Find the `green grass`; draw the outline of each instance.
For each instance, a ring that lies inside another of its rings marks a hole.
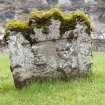
[[[20,90],[16,90],[14,86],[13,81],[10,70],[9,69],[9,60],[8,55],[2,54],[0,54],[0,105],[105,105],[105,53],[94,53],[93,62],[94,60],[94,65],[92,69],[93,69],[93,73],[90,77],[83,79],[85,78],[81,78],[77,80],[65,81],[67,82],[62,81],[58,81],[54,82],[55,81],[46,82],[40,83],[42,82],[35,82],[31,85]]]

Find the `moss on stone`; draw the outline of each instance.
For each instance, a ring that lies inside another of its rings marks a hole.
[[[22,20],[11,20],[7,22],[5,26],[6,27],[4,37],[5,42],[6,41],[8,37],[10,32],[13,31],[22,32],[25,37],[29,39],[30,39],[30,37],[28,38],[27,36],[31,35],[29,34],[33,32],[33,29],[29,26],[27,22]]]
[[[6,29],[5,27],[5,36],[8,36],[10,31],[19,31],[22,30],[20,31],[30,29],[30,27],[29,27],[27,22],[20,20],[12,20],[8,21],[5,25]]]
[[[21,30],[25,30],[30,28],[27,22],[20,20],[9,20],[11,21],[7,22],[6,26],[6,30],[17,30],[15,29],[19,30],[17,29]]]
[[[61,11],[61,10],[57,8],[54,8],[48,11],[32,11],[30,15],[30,20],[33,19],[35,19],[36,23],[36,25],[42,27],[40,26],[48,25],[46,24],[50,25],[48,21],[49,20],[52,18],[60,20],[61,22],[60,32],[62,32],[59,34],[63,34],[67,31],[71,29],[74,29],[78,21],[79,22],[84,22],[85,25],[86,23],[87,29],[88,30],[86,30],[89,35],[90,35],[90,34],[92,30],[92,28],[90,20],[88,16],[82,11],[78,10],[70,12],[66,14]]]
[[[26,21],[18,20],[13,20],[9,21],[6,25],[6,29],[5,34],[6,32],[5,36],[6,36],[10,35],[8,33],[11,31],[26,31],[31,32],[33,31],[33,27],[35,27],[39,28],[43,27],[44,30],[44,27],[48,27],[48,28],[45,29],[48,29],[49,28],[49,25],[51,25],[51,21],[52,17],[54,19],[60,20],[61,21],[60,30],[60,35],[64,34],[67,31],[75,29],[76,24],[79,22],[83,22],[87,27],[86,31],[90,36],[90,34],[92,30],[92,28],[90,20],[88,16],[82,11],[78,10],[67,13],[62,12],[60,9],[56,8],[52,8],[51,10],[47,11],[40,11],[36,10],[31,12],[30,14],[30,18],[28,24]],[[30,25],[30,20],[33,23],[31,24]],[[33,26],[31,25],[34,24]],[[35,21],[32,21],[33,20]]]
[[[83,11],[77,10],[75,11],[74,12],[75,17],[76,15],[77,21],[80,21],[81,23],[81,21],[85,23],[87,27],[87,30],[86,30],[89,35],[90,35],[92,30],[92,26],[90,20],[90,19],[87,14],[86,15]]]
[[[27,22],[26,22],[22,20],[11,20],[7,22],[5,26],[6,27],[5,30],[5,35],[9,35],[7,34],[11,31],[24,31],[22,30],[26,31],[24,30],[29,30],[30,28]]]

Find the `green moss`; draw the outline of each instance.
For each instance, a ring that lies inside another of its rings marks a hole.
[[[87,27],[87,30],[86,30],[89,35],[90,35],[92,30],[92,26],[90,20],[90,19],[87,14],[86,14],[82,11],[78,10],[74,12],[74,14],[77,18],[77,21],[81,21],[85,23]]]
[[[7,22],[6,26],[6,30],[17,30],[15,29],[19,30],[17,29],[21,30],[25,30],[30,28],[28,25],[28,23],[24,21],[20,20],[12,20],[8,22]]]
[[[30,15],[29,21],[28,23],[24,21],[20,20],[12,20],[7,23],[6,26],[5,36],[7,37],[8,36],[10,31],[20,31],[25,33],[25,37],[28,38],[30,34],[30,32],[33,32],[33,27],[41,28],[42,26],[42,28],[47,30],[48,31],[44,31],[45,33],[49,33],[48,32],[49,25],[51,25],[51,21],[52,17],[54,19],[60,20],[61,22],[60,29],[60,33],[61,37],[63,33],[64,34],[67,31],[75,29],[76,24],[79,22],[83,22],[87,27],[86,31],[90,36],[92,29],[92,28],[90,20],[88,16],[82,11],[78,10],[67,13],[63,13],[60,9],[56,8],[54,8],[48,11],[38,11],[36,10],[31,12]]]
[[[88,30],[86,30],[89,35],[90,35],[90,34],[92,30],[92,28],[90,20],[88,16],[82,11],[78,10],[71,12],[70,12],[66,14],[65,14],[60,10],[58,8],[54,8],[50,10],[46,12],[47,11],[32,11],[30,15],[30,20],[33,19],[37,22],[35,22],[36,24],[36,26],[40,26],[41,27],[45,25],[51,25],[47,23],[50,23],[50,20],[51,18],[58,19],[61,21],[60,33],[61,32],[60,34],[63,34],[67,31],[71,29],[74,29],[78,21],[79,22],[84,22],[85,25],[86,23],[87,29]]]
[[[8,21],[5,25],[6,29],[5,27],[5,36],[8,36],[10,31],[21,31],[19,30],[23,31],[21,30],[27,30],[31,28],[29,27],[27,22],[20,20],[12,20]]]
[[[29,38],[30,33],[34,32],[33,31],[31,27],[29,26],[27,22],[20,20],[10,20],[10,21],[6,23],[5,28],[6,26],[4,37],[5,42],[6,41],[8,37],[10,32],[13,31],[21,32],[25,34],[22,34],[29,40],[30,40],[30,36]]]

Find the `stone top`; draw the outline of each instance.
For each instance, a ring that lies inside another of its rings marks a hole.
[[[35,10],[30,13],[28,21],[18,20],[12,20],[6,23],[5,38],[5,40],[11,31],[16,31],[30,34],[27,36],[31,37],[29,36],[35,32],[35,28],[39,29],[43,28],[45,34],[48,34],[49,29],[53,22],[52,23],[53,19],[55,21],[59,20],[59,22],[56,22],[60,24],[60,27],[58,27],[60,32],[59,31],[61,38],[62,36],[62,35],[66,33],[66,32],[70,30],[74,30],[77,24],[77,23],[81,23],[85,24],[87,28],[86,27],[86,32],[89,36],[92,30],[92,28],[89,17],[82,11],[78,10],[67,13],[62,12],[60,9],[56,8],[53,8],[48,11],[41,11]],[[69,36],[69,38],[71,37],[73,36]],[[24,33],[23,35],[25,35]]]

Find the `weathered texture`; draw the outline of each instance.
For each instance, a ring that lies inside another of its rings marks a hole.
[[[11,32],[8,38],[8,45],[10,54],[11,64],[11,71],[12,71],[16,87],[21,87],[29,83],[33,80],[41,80],[48,79],[46,80],[55,79],[68,79],[72,77],[76,77],[83,73],[88,73],[91,68],[91,63],[92,63],[90,59],[91,47],[91,45],[88,34],[86,32],[86,27],[84,24],[80,23],[78,23],[75,29],[76,30],[71,30],[67,32],[60,38],[59,30],[60,22],[57,20],[53,20],[52,24],[49,29],[49,33],[47,34],[41,32],[43,32],[42,30],[44,29],[35,29],[35,34],[31,36],[34,38],[36,38],[37,42],[32,45],[31,45],[29,41],[25,39],[25,38],[21,32],[14,32],[16,31]],[[69,38],[70,34],[75,34],[73,35],[77,37],[71,38]]]
[[[92,47],[93,51],[95,51],[104,52],[105,50],[105,39],[94,39],[93,42]]]
[[[72,77],[78,77],[82,74],[86,74],[90,72],[92,62],[91,61],[91,35],[90,37],[91,31],[91,26],[88,20],[88,17],[82,12],[79,13],[75,12],[71,14],[71,18],[70,15],[67,17],[59,10],[57,9],[53,9],[56,11],[52,13],[52,9],[49,13],[47,12],[46,11],[47,15],[43,13],[42,17],[39,15],[34,14],[34,18],[31,18],[32,20],[30,20],[28,24],[25,22],[17,21],[13,21],[7,24],[5,40],[7,41],[10,54],[11,65],[11,69],[16,87],[18,88],[30,83],[33,80],[67,80],[71,78]],[[56,18],[53,17],[55,16]],[[50,18],[45,18],[48,17]]]

